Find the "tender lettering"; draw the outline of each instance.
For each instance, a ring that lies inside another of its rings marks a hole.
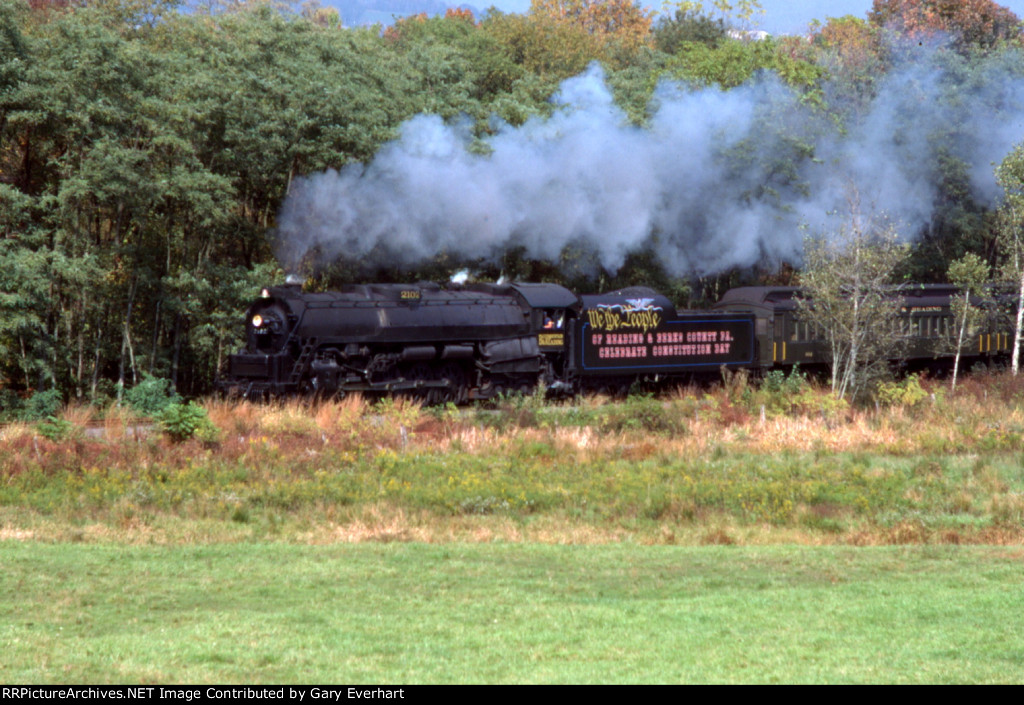
[[[645,332],[657,328],[662,322],[662,313],[658,310],[637,310],[620,307],[606,308],[589,309],[587,313],[589,325],[596,330],[613,331],[624,329],[636,329]]]

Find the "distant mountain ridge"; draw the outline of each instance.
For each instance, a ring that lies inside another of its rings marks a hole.
[[[343,23],[348,26],[368,25],[378,23],[387,25],[392,24],[395,18],[424,13],[429,16],[442,15],[450,8],[469,9],[477,18],[483,12],[476,7],[465,3],[447,2],[440,0],[326,0],[321,4],[335,8],[339,11]]]

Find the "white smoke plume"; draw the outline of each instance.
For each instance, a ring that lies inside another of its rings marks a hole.
[[[554,100],[559,107],[549,119],[535,118],[518,127],[503,125],[488,140],[490,154],[470,153],[468,130],[430,115],[419,115],[405,123],[397,140],[384,146],[369,165],[356,164],[298,179],[280,214],[277,237],[281,262],[290,268],[314,251],[320,259],[381,257],[392,263],[412,264],[446,250],[468,258],[492,257],[508,246],[522,246],[533,258],[556,259],[565,246],[584,243],[596,252],[603,267],[614,272],[630,250],[652,246],[669,271],[677,274],[706,273],[759,262],[798,261],[806,232],[826,231],[834,217],[847,211],[851,189],[870,212],[883,213],[910,239],[930,221],[938,193],[935,149],[964,162],[978,202],[991,205],[998,196],[991,170],[1024,136],[1024,80],[1019,57],[1007,57],[975,69],[963,100],[949,100],[948,74],[931,55],[887,74],[873,101],[840,129],[825,115],[809,108],[770,74],[734,90],[692,89],[665,81],[655,92],[648,126],[633,127],[614,103],[599,66],[565,82]]]

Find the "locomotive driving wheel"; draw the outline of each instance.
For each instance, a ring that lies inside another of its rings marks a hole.
[[[417,362],[410,365],[403,370],[402,376],[407,382],[426,383],[433,382],[436,378],[436,372],[432,365],[426,362]],[[428,386],[418,386],[414,389],[409,390],[403,393],[410,398],[419,400],[427,404],[433,403],[436,393],[434,389]]]
[[[462,366],[454,362],[447,362],[442,365],[438,371],[438,378],[447,382],[449,387],[439,390],[440,402],[451,402],[457,404],[465,403],[468,398],[468,383],[466,373]]]

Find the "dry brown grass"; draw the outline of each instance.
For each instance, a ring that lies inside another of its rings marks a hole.
[[[923,480],[903,496],[913,505],[925,502],[931,481],[942,482],[942,448],[952,447],[971,472],[939,502],[950,515],[962,514],[966,522],[983,515],[992,519],[991,525],[933,529],[912,520],[891,526],[859,525],[849,509],[824,503],[797,505],[786,526],[760,525],[673,499],[655,522],[631,522],[621,517],[607,522],[550,510],[533,515],[449,515],[383,500],[319,508],[297,518],[283,517],[284,527],[274,534],[249,524],[179,518],[167,513],[140,514],[129,504],[112,506],[104,522],[75,527],[38,518],[9,520],[0,512],[0,539],[76,540],[159,543],[189,541],[290,540],[313,543],[364,541],[602,543],[626,541],[648,544],[850,544],[854,545],[1024,543],[1024,495],[992,461],[1019,450],[1014,439],[1024,428],[1024,410],[1016,401],[1024,391],[1024,383],[996,378],[973,380],[952,398],[939,394],[911,408],[849,409],[828,416],[822,411],[762,416],[741,407],[742,384],[710,392],[691,388],[661,398],[653,408],[686,423],[654,431],[620,425],[602,429],[600,421],[619,408],[601,396],[579,399],[571,423],[560,423],[558,414],[539,415],[534,407],[517,410],[503,423],[494,423],[501,409],[452,413],[428,411],[405,399],[374,405],[354,395],[341,401],[316,403],[297,401],[268,405],[210,400],[203,405],[222,436],[215,446],[194,441],[174,444],[125,408],[112,408],[103,416],[104,435],[96,437],[73,434],[60,441],[48,440],[31,424],[9,424],[0,430],[3,475],[12,477],[26,471],[96,467],[129,469],[133,478],[151,466],[186,467],[205,456],[269,479],[282,466],[300,478],[331,452],[352,450],[351,456],[375,457],[379,454],[441,453],[497,459],[533,445],[568,467],[608,461],[651,465],[650,460],[747,455],[771,457],[784,453],[811,454],[869,453],[879,456],[923,456],[912,472]],[[60,417],[76,427],[95,426],[97,419],[89,408],[69,407]],[[889,470],[873,467],[864,470],[869,477]],[[997,444],[994,451],[979,444],[986,438]],[[579,423],[588,413],[594,423]]]
[[[28,541],[37,539],[36,533],[32,531],[13,527],[4,526],[0,528],[0,541],[5,541],[9,540],[18,541]]]
[[[350,510],[350,515],[310,526],[285,526],[275,535],[260,534],[249,525],[219,522],[180,522],[171,517],[125,517],[115,524],[99,521],[77,525],[39,519],[0,526],[0,541],[82,542],[133,545],[171,545],[249,542],[253,541],[307,544],[418,542],[423,543],[535,543],[561,545],[597,545],[623,543],[642,545],[729,545],[752,546],[783,545],[824,546],[955,545],[1024,546],[1024,527],[1018,524],[966,529],[930,529],[917,522],[904,522],[892,527],[864,527],[837,533],[826,533],[797,528],[768,525],[735,525],[724,519],[710,519],[709,525],[661,523],[647,527],[599,525],[552,516],[540,516],[525,520],[504,516],[443,516],[377,503]]]
[[[73,402],[63,408],[60,414],[61,419],[70,423],[74,426],[80,428],[87,428],[93,425],[97,417],[96,409],[90,405]]]
[[[458,516],[441,518],[429,512],[411,511],[384,503],[375,503],[358,509],[348,518],[315,527],[300,536],[300,542],[312,544],[411,541],[427,543],[480,543],[503,542],[513,543],[526,542],[564,545],[609,544],[638,538],[633,532],[613,527],[601,527],[577,523],[570,524],[550,517],[537,517],[528,522],[504,516]],[[659,540],[647,540],[643,543],[665,543]]]
[[[9,444],[13,444],[24,438],[30,438],[36,434],[34,426],[27,423],[19,422],[13,422],[0,426],[0,442]]]
[[[263,434],[276,436],[291,435],[298,437],[314,435],[318,429],[316,420],[311,414],[312,405],[301,400],[290,400],[270,406],[258,416],[258,432]]]
[[[220,399],[213,399],[204,401],[204,406],[211,421],[228,436],[248,436],[256,432],[259,427],[260,419],[267,409],[248,401],[231,401]]]
[[[115,405],[108,409],[102,419],[103,438],[110,443],[116,443],[130,437],[135,438],[147,435],[150,427],[150,422],[142,418],[128,407]]]
[[[368,404],[361,395],[350,395],[338,402],[328,402],[315,405],[312,410],[317,427],[324,432],[329,432],[353,428],[367,413]]]

